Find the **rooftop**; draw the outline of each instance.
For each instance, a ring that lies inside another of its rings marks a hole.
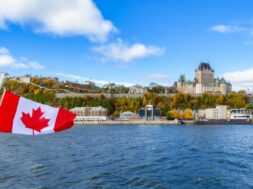
[[[213,72],[214,72],[214,71],[211,67],[209,63],[201,62],[196,71],[210,70]]]

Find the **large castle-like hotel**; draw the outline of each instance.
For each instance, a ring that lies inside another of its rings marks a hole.
[[[223,78],[220,79],[218,78],[215,79],[215,72],[208,63],[201,63],[195,71],[195,77],[194,81],[192,81],[186,80],[185,76],[181,75],[179,79],[175,84],[179,93],[187,93],[193,95],[197,95],[206,93],[213,94],[221,94],[225,95],[232,90],[232,86],[230,82],[228,82]]]

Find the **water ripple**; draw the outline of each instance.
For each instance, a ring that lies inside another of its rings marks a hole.
[[[42,189],[53,188],[104,188],[157,188],[161,189],[174,188],[178,189],[185,188],[201,188],[205,189],[222,188],[253,188],[253,127],[245,126],[180,127],[176,126],[167,127],[161,126],[141,126],[137,127],[131,126],[107,126],[101,127],[88,126],[84,127],[76,127],[69,131],[40,137],[30,137],[14,135],[1,134],[0,141],[0,188]]]

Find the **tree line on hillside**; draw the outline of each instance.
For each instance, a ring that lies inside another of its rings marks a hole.
[[[56,91],[52,90],[42,89],[36,86],[29,84],[23,84],[16,81],[8,79],[4,84],[5,88],[18,94],[35,101],[57,107],[60,106],[69,109],[76,107],[90,106],[93,107],[97,106],[101,106],[107,109],[109,114],[117,117],[122,112],[127,111],[138,112],[139,109],[149,104],[156,106],[157,108],[161,110],[161,115],[165,116],[169,119],[179,118],[190,119],[192,118],[191,110],[196,110],[209,108],[213,108],[218,105],[227,105],[228,109],[239,108],[253,109],[253,107],[247,94],[245,91],[233,92],[230,93],[225,96],[218,94],[203,94],[203,95],[194,97],[188,94],[184,94],[178,93],[171,97],[157,95],[156,93],[152,93],[150,92],[144,95],[143,98],[105,98],[103,95],[95,97],[86,96],[84,97],[65,97],[60,99],[55,96]],[[65,87],[61,84],[51,79],[47,79],[42,81],[36,78],[31,81],[37,84],[48,88],[55,89],[61,89]],[[182,109],[182,112],[178,111]]]

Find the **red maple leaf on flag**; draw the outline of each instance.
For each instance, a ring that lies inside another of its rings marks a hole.
[[[44,113],[45,112],[42,112],[40,107],[39,106],[36,110],[34,109],[33,108],[32,115],[31,117],[29,113],[26,113],[22,112],[22,115],[21,120],[27,129],[28,128],[29,128],[38,132],[41,132],[42,129],[48,127],[48,122],[51,120],[49,119],[44,118],[46,117],[42,117]]]

